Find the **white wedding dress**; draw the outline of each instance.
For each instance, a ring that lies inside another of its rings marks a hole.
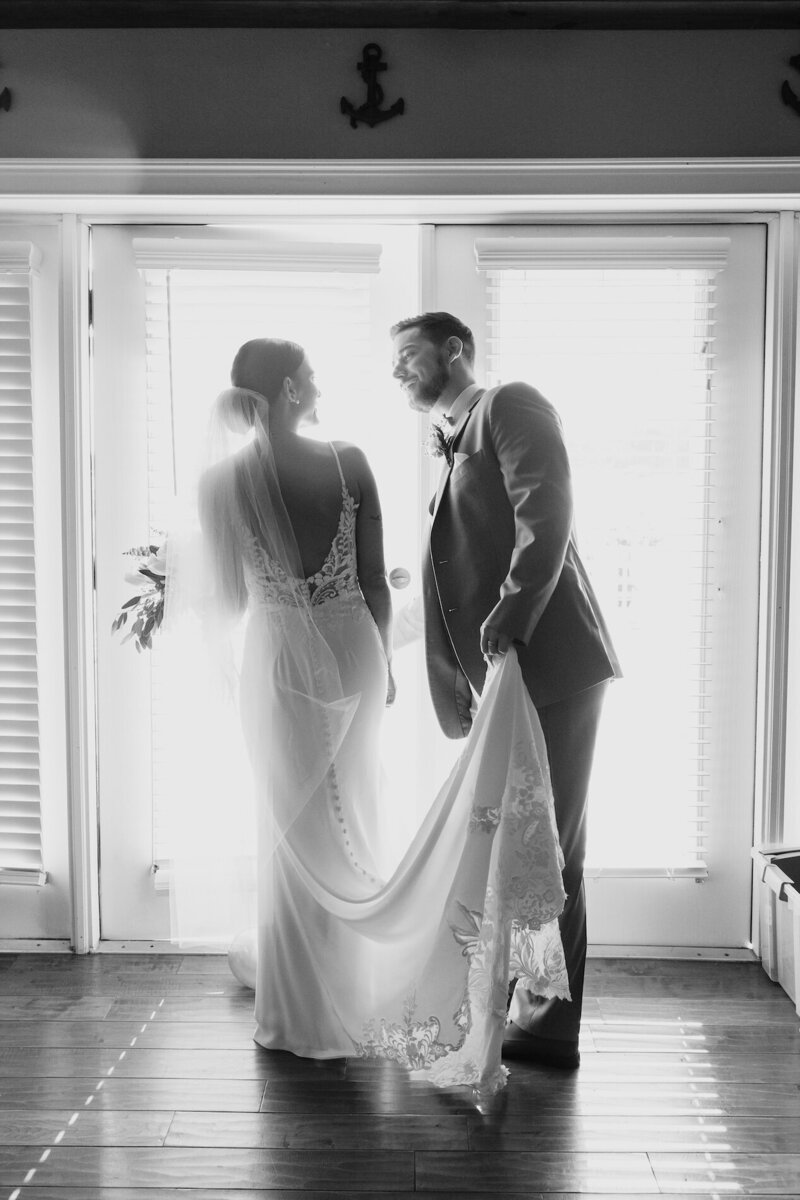
[[[357,584],[355,531],[357,505],[341,475],[341,511],[337,530],[322,569],[306,580],[284,504],[266,422],[258,421],[244,447],[217,455],[168,538],[165,634],[161,646],[165,712],[172,725],[164,731],[162,768],[171,782],[172,885],[170,894],[174,941],[182,947],[227,950],[236,977],[254,988],[257,1043],[319,1059],[352,1055],[387,1058],[439,1086],[466,1085],[490,1094],[506,1081],[501,1052],[509,977],[542,996],[569,996],[557,919],[565,898],[543,734],[512,650],[492,669],[461,755],[395,870],[384,880],[378,867],[381,814],[380,728],[386,700],[387,663],[377,628]],[[224,418],[226,398],[243,395],[234,388],[217,401]]]
[[[378,834],[380,785],[379,732],[385,704],[387,665],[379,633],[357,584],[355,534],[356,506],[339,467],[343,499],[338,529],[322,569],[306,581],[291,577],[251,532],[243,532],[244,579],[249,598],[239,697],[242,726],[252,767],[259,824],[259,915],[255,952],[255,1039],[263,1046],[314,1058],[354,1055],[390,1058],[438,1086],[469,1085],[487,1093],[502,1087],[506,1073],[500,1062],[509,974],[540,995],[569,995],[557,919],[563,905],[561,865],[543,737],[513,652],[492,672],[462,755],[390,880],[381,880],[373,851]],[[308,615],[322,639],[312,654],[313,695],[285,650],[308,638]]]

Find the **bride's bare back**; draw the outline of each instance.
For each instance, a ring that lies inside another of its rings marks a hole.
[[[304,576],[309,578],[322,568],[338,528],[342,506],[342,485],[336,460],[329,444],[298,437],[293,443],[284,443],[276,451],[276,467],[282,495],[298,548]],[[336,449],[340,456],[346,485],[357,504],[361,498],[360,482],[349,452],[352,448],[343,443],[336,443]]]

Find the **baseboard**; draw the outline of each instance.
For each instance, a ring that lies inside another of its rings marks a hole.
[[[648,945],[633,946],[627,945],[589,944],[588,958],[629,958],[670,959],[688,961],[700,960],[715,961],[759,962],[758,958],[751,946],[737,947],[695,947]]]
[[[54,954],[73,954],[73,947],[68,939],[40,939],[18,938],[0,938],[0,954],[29,953]]]

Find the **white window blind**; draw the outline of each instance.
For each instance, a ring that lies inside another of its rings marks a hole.
[[[197,412],[229,383],[230,365],[239,346],[252,337],[273,336],[299,341],[306,349],[312,364],[324,365],[323,399],[346,395],[369,374],[372,311],[370,278],[377,272],[380,246],[281,247],[276,251],[251,252],[232,262],[230,247],[221,246],[217,252],[208,243],[182,244],[178,267],[162,266],[167,251],[155,240],[142,241],[134,245],[145,289],[146,321],[148,473],[149,524],[154,536],[167,529],[171,502],[185,472],[192,470],[205,427]],[[170,861],[169,832],[166,824],[163,695],[160,687],[157,639],[151,654],[153,862],[160,868]],[[346,426],[336,436],[352,436]]]
[[[720,473],[720,411],[714,384],[715,277],[724,262],[725,239],[709,239],[706,246],[678,246],[672,267],[667,246],[628,243],[605,251],[597,244],[553,246],[551,238],[544,261],[532,241],[515,260],[511,242],[477,242],[478,265],[486,271],[488,383],[525,379],[551,399],[562,416],[574,477],[578,544],[611,630],[625,678],[609,690],[594,767],[590,803],[589,863],[594,872],[705,875],[709,788],[714,787],[714,737],[726,719],[719,697],[717,626],[717,539],[724,515],[718,502],[727,485]]]
[[[0,243],[0,883],[44,883],[40,795],[35,554],[34,550],[34,484],[31,338],[31,283],[39,253],[30,243]]]

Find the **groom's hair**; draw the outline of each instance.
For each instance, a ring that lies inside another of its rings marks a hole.
[[[438,346],[442,346],[450,337],[455,336],[461,340],[465,358],[470,364],[474,362],[475,352],[475,345],[473,333],[465,324],[452,314],[440,311],[424,313],[418,316],[404,319],[392,326],[390,332],[392,337],[408,329],[418,329],[427,340]]]

